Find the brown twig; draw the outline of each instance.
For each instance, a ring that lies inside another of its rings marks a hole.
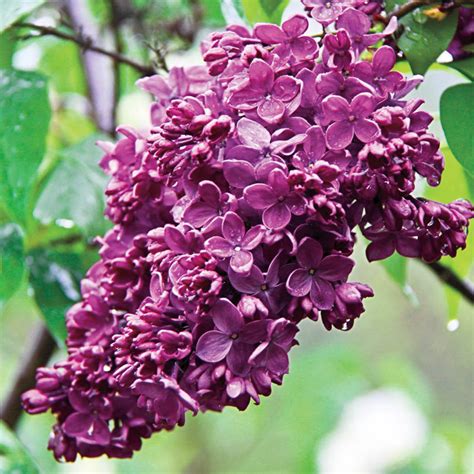
[[[28,23],[17,23],[13,26],[20,27],[29,28],[39,32],[41,36],[53,36],[76,43],[78,45],[84,50],[92,51],[106,56],[117,62],[128,65],[144,75],[151,75],[155,74],[154,69],[150,66],[143,65],[115,51],[111,51],[94,44],[91,39],[80,35],[67,33],[54,28]]]
[[[11,389],[2,403],[0,407],[0,419],[6,423],[10,428],[14,429],[22,412],[21,402],[20,398],[22,393],[34,386],[35,378],[36,368],[47,364],[56,347],[55,342],[48,331],[41,322],[34,330],[30,341],[26,344],[26,348],[16,372],[14,379],[10,385]]]
[[[438,262],[427,264],[427,265],[437,276],[440,280],[458,292],[468,301],[472,304],[474,304],[474,287],[471,283],[460,278],[454,271],[442,264]]]

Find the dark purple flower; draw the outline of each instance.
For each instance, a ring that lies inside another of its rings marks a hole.
[[[237,214],[233,212],[228,212],[224,217],[221,228],[222,236],[216,236],[212,237],[205,242],[206,248],[214,255],[220,258],[230,258],[230,266],[236,273],[248,273],[252,267],[253,261],[253,256],[251,252],[262,240],[264,231],[262,226],[254,226],[246,233],[244,223],[241,217]]]
[[[317,44],[315,40],[308,36],[302,36],[308,28],[308,22],[307,18],[301,15],[296,15],[282,23],[281,27],[272,24],[264,23],[259,23],[255,25],[254,32],[255,36],[260,39],[265,44],[279,45],[272,51],[282,58],[287,58],[292,55],[297,59],[311,58],[317,50]]]
[[[244,86],[232,93],[229,100],[229,105],[239,110],[246,111],[255,110],[260,118],[266,122],[273,124],[279,123],[284,116],[290,103],[296,101],[301,89],[301,85],[297,79],[287,75],[279,77],[275,79],[273,70],[270,65],[260,59],[256,59],[250,64],[248,75],[248,79]],[[291,108],[296,108],[298,104],[294,103]]]
[[[262,273],[258,266],[253,265],[248,275],[244,275],[231,271],[229,273],[229,278],[232,285],[236,290],[242,293],[256,296],[262,300],[265,304],[274,314],[278,314],[285,303],[285,285],[279,277],[280,255],[276,255],[271,262],[266,273]]]
[[[287,373],[289,366],[288,352],[294,342],[294,338],[298,330],[296,325],[281,317],[280,319],[270,322],[268,326],[268,335],[265,341],[260,344],[252,353],[249,359],[250,364],[260,367],[264,367],[279,375]]]
[[[326,119],[333,122],[328,128],[326,132],[326,139],[329,148],[337,150],[345,148],[352,142],[354,135],[365,144],[375,140],[380,134],[380,128],[374,121],[367,118],[371,115],[375,107],[375,102],[372,96],[367,93],[362,93],[353,98],[350,104],[343,97],[335,96],[330,96],[325,99],[322,104]]]
[[[388,46],[383,46],[375,52],[371,63],[364,61],[359,62],[353,66],[353,75],[367,83],[375,85],[380,92],[384,95],[395,90],[403,79],[403,75],[397,71],[391,71],[396,61],[396,55],[393,49]]]
[[[198,341],[196,348],[196,352],[197,356],[206,362],[212,363],[216,363],[225,359],[230,370],[236,375],[240,375],[248,371],[248,360],[253,345],[259,343],[265,339],[267,332],[267,320],[259,320],[246,323],[240,311],[227,299],[220,299],[213,307],[209,313],[212,318],[216,329],[207,332],[202,335]]]
[[[275,169],[268,175],[268,184],[258,183],[247,187],[244,192],[245,199],[251,207],[257,210],[263,210],[262,221],[269,229],[277,230],[286,227],[290,221],[292,214],[299,215],[303,214],[305,209],[306,203],[304,198],[299,194],[290,190],[286,174],[281,169]]]
[[[334,282],[345,280],[351,271],[354,265],[353,261],[347,257],[339,255],[330,255],[323,257],[323,250],[321,244],[315,240],[309,237],[305,237],[299,244],[296,256],[300,268],[293,271],[289,276],[286,283],[287,288],[290,294],[297,297],[302,297],[309,294],[314,305],[320,310],[329,309],[333,306],[335,299]]]
[[[218,186],[211,181],[203,181],[199,184],[198,191],[198,197],[191,204],[187,206],[183,216],[183,220],[198,228],[211,223],[217,217],[225,214],[226,211],[235,209],[236,205],[232,195],[226,193],[222,194]]]

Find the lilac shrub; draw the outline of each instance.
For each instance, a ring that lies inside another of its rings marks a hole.
[[[369,18],[360,10],[346,7],[342,1],[305,0],[312,18],[334,27],[320,40],[305,35],[309,20],[299,14],[279,26],[259,23],[252,32],[238,25],[213,34],[201,45],[205,66],[172,69],[167,79],[157,76],[141,79],[138,85],[155,96],[151,114],[153,126],[145,135],[129,128],[118,129],[123,136],[116,144],[101,143],[105,153],[101,165],[111,177],[107,190],[107,216],[115,225],[101,240],[100,258],[82,282],[82,300],[67,312],[68,359],[37,371],[37,387],[23,394],[24,409],[33,414],[51,410],[58,418],[48,445],[58,460],[74,461],[77,456],[130,457],[152,433],[184,424],[186,414],[232,406],[241,410],[271,393],[272,384],[280,384],[289,368],[288,352],[297,342],[298,323],[304,319],[321,320],[326,329],[349,330],[364,311],[363,300],[374,295],[369,286],[349,280],[357,227],[368,241],[367,259],[381,260],[395,253],[432,262],[465,248],[468,223],[474,212],[467,200],[444,204],[414,196],[415,180],[423,178],[432,186],[439,184],[444,164],[437,139],[427,130],[433,117],[421,110],[422,100],[403,98],[422,81],[416,76],[409,79],[392,70],[396,57],[389,45],[376,49],[374,45],[395,29],[392,21],[383,33],[371,34]]]

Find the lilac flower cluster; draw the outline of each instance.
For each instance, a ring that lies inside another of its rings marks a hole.
[[[67,314],[68,359],[38,371],[36,388],[23,394],[24,407],[30,414],[50,410],[58,417],[49,445],[57,459],[72,461],[78,456],[130,457],[152,433],[184,424],[186,413],[235,407],[240,410],[270,394],[273,384],[280,384],[289,367],[288,351],[295,345],[299,322],[305,318],[320,319],[327,329],[349,330],[364,310],[363,299],[374,295],[367,285],[347,280],[355,262],[351,259],[357,226],[370,242],[366,253],[370,260],[384,259],[394,252],[431,262],[465,247],[468,220],[474,215],[473,208],[466,200],[443,204],[412,196],[418,176],[437,186],[444,166],[437,139],[427,130],[432,117],[419,109],[422,101],[402,98],[420,82],[419,76],[409,79],[392,70],[397,57],[389,46],[380,47],[368,60],[360,55],[393,30],[393,24],[383,33],[372,34],[366,14],[352,8],[335,9],[334,16],[321,15],[316,5],[313,17],[327,24],[335,20],[334,33],[327,33],[320,42],[305,34],[309,19],[298,15],[279,25],[259,24],[251,31],[237,25],[212,35],[201,47],[206,67],[174,68],[167,79],[157,76],[141,79],[138,84],[156,97],[152,108],[152,128],[146,136],[125,127],[119,130],[124,137],[115,145],[101,144],[106,153],[101,165],[112,177],[107,189],[107,215],[115,225],[101,240],[100,261],[91,268],[82,284],[82,298]]]

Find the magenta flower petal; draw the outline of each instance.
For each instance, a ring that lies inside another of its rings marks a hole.
[[[253,256],[251,252],[247,250],[241,250],[234,253],[230,260],[230,265],[233,270],[238,273],[248,273],[252,267],[253,261]]]
[[[271,67],[264,61],[260,59],[255,59],[251,64],[249,68],[249,75],[252,86],[254,90],[269,91],[272,89],[274,80],[274,73]]]
[[[90,438],[96,443],[100,445],[107,445],[110,441],[111,435],[107,425],[105,421],[99,418],[95,418],[92,424],[92,430],[89,434]]]
[[[70,436],[74,437],[76,436],[87,435],[87,434],[91,427],[94,419],[90,414],[86,413],[74,412],[68,416],[64,424],[63,428],[65,433]]]
[[[232,244],[225,239],[219,236],[214,236],[207,240],[205,244],[206,248],[212,253],[217,256],[221,258],[225,258],[230,257],[233,253],[233,248]]]
[[[257,109],[257,113],[261,119],[271,124],[275,124],[279,122],[283,117],[285,112],[285,106],[282,101],[277,99],[272,96],[268,96],[258,105]]]
[[[395,244],[392,239],[382,240],[372,242],[367,246],[366,251],[367,258],[369,261],[373,261],[385,259],[392,255],[395,250]]]
[[[334,288],[330,282],[320,278],[317,277],[313,278],[310,292],[310,296],[313,303],[318,309],[322,310],[326,310],[331,309],[334,304],[335,298],[335,293]]]
[[[374,108],[374,100],[372,96],[368,93],[361,93],[354,97],[351,103],[351,108],[355,117],[361,118],[365,118],[373,112]]]
[[[228,367],[235,375],[240,376],[244,376],[249,372],[249,367],[248,360],[251,354],[252,346],[248,344],[242,343],[236,340],[232,346],[226,359]]]
[[[318,47],[317,42],[312,38],[308,36],[304,36],[306,37],[301,37],[294,40],[291,45],[291,50],[294,56],[299,59],[304,58],[308,58],[314,55]]]
[[[394,50],[389,46],[383,46],[375,52],[372,61],[372,67],[375,75],[380,77],[389,74],[396,61],[396,55]]]
[[[258,267],[254,265],[251,269],[249,275],[243,275],[240,273],[236,273],[232,271],[229,272],[229,278],[232,285],[237,291],[247,294],[254,294],[260,291],[261,287],[264,283],[265,279],[261,271]]]
[[[321,244],[317,241],[309,237],[305,237],[300,243],[297,253],[296,257],[299,264],[302,268],[309,269],[315,269],[319,267],[323,254],[323,250]]]
[[[275,193],[271,187],[265,184],[258,183],[247,187],[244,191],[244,196],[249,205],[255,209],[265,209],[277,202],[277,197]]]
[[[323,111],[327,119],[330,120],[337,121],[346,120],[349,116],[351,109],[350,105],[345,98],[338,96],[332,95],[325,98],[322,103]]]
[[[312,277],[307,270],[301,269],[296,269],[290,274],[286,283],[287,288],[289,293],[294,296],[301,297],[307,295],[310,291],[312,283]]]
[[[224,176],[230,185],[240,189],[242,189],[251,184],[255,182],[255,174],[254,167],[250,163],[246,161],[234,160],[225,160],[223,166],[223,170]]]
[[[263,213],[262,220],[265,226],[266,226],[270,229],[276,230],[285,228],[291,220],[291,212],[289,208],[286,203],[282,202],[277,202],[271,206],[266,209]]]
[[[326,132],[326,138],[328,147],[334,150],[338,150],[343,149],[349,146],[352,141],[354,134],[354,126],[350,122],[346,121],[342,121],[333,123],[329,126]]]
[[[256,320],[258,321],[253,321],[245,325],[240,334],[240,338],[244,341],[249,344],[255,344],[264,341],[267,336],[268,320]]]
[[[258,246],[262,240],[265,232],[263,226],[259,225],[253,227],[246,233],[244,238],[241,243],[243,249],[247,250],[251,250]]]
[[[317,272],[318,277],[330,281],[336,281],[346,279],[352,270],[354,266],[354,261],[347,257],[338,255],[330,255],[322,259]]]
[[[222,298],[217,301],[212,308],[209,313],[213,320],[218,330],[225,334],[231,335],[240,331],[243,325],[243,319],[241,314],[239,311],[229,300]]]
[[[183,219],[191,224],[196,227],[201,227],[208,223],[211,219],[217,215],[216,209],[212,207],[205,203],[200,202],[196,202],[188,206],[185,211],[183,215]]]
[[[308,20],[305,16],[301,15],[294,15],[294,16],[282,23],[281,29],[291,38],[296,38],[304,34],[308,28],[309,25]]]
[[[300,90],[300,85],[295,78],[285,75],[287,76],[281,76],[275,81],[272,92],[272,97],[277,100],[285,102],[289,102],[296,97]]]
[[[278,26],[273,24],[265,23],[257,23],[254,28],[254,35],[264,43],[269,44],[275,44],[284,42],[287,38],[287,36],[283,30]]]
[[[369,143],[373,141],[379,137],[381,133],[379,126],[374,121],[366,119],[360,119],[355,122],[354,129],[355,134],[359,140],[365,143]]]
[[[243,221],[241,217],[237,214],[233,212],[227,212],[224,217],[222,224],[222,233],[224,238],[229,242],[235,244],[241,243],[243,238],[245,234],[245,226]]]
[[[232,339],[227,335],[219,331],[208,331],[201,336],[197,343],[196,350],[196,355],[201,359],[207,362],[214,363],[223,360],[229,352],[232,346]]]
[[[267,129],[257,122],[243,117],[238,121],[237,126],[237,131],[239,138],[244,145],[255,148],[259,149],[263,149],[269,146],[271,140],[271,136]]]
[[[288,373],[289,364],[289,360],[287,352],[282,348],[276,344],[271,344],[267,350],[266,355],[266,361],[265,366],[272,371],[278,374],[283,374]]]

